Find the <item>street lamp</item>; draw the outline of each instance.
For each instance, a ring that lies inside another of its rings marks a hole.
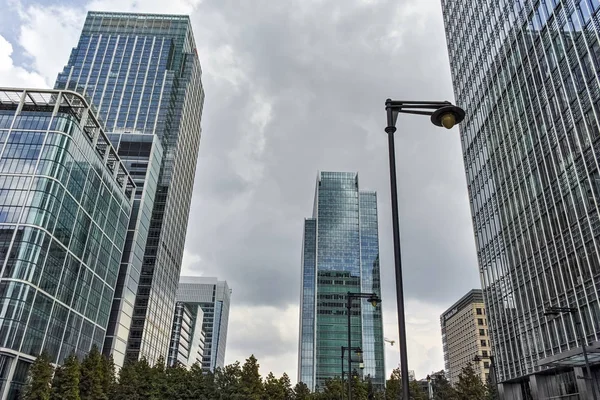
[[[394,251],[396,282],[396,290],[398,314],[400,359],[403,399],[409,399],[409,392],[408,369],[403,289],[399,222],[398,207],[396,173],[394,137],[396,121],[399,113],[404,113],[430,116],[433,124],[437,126],[442,126],[448,129],[461,122],[465,116],[465,111],[449,102],[398,101],[386,99],[387,125],[385,131],[388,135],[389,158],[391,193]]]
[[[426,377],[427,382],[428,386],[428,398],[429,400],[433,399],[433,392],[431,384],[431,376],[428,374]]]
[[[362,358],[362,351],[361,347],[355,347],[349,348],[345,346],[341,346],[341,378],[342,386],[343,388],[344,381],[344,377],[345,373],[344,368],[344,356],[346,351],[348,350],[349,358],[351,358],[351,350],[352,352],[353,350],[357,357],[357,360],[353,362],[359,362],[359,368],[363,369],[364,367],[363,361]],[[342,400],[344,395],[342,390]]]
[[[582,346],[582,352],[584,357],[586,370],[588,377],[583,379],[591,380],[591,387],[593,399],[597,400],[597,398],[594,381],[593,374],[592,376],[586,348],[587,344],[587,341],[583,332],[583,326],[579,314],[579,309],[572,307],[548,307],[544,312],[544,316],[555,316],[567,313],[575,316],[575,328],[578,339]],[[580,325],[581,329],[576,328]]]
[[[377,294],[373,293],[359,293],[347,292],[347,301],[346,305],[347,313],[348,337],[348,342],[347,349],[352,349],[351,340],[351,313],[352,303],[354,299],[366,299],[374,308],[382,301]],[[348,358],[348,400],[352,400],[352,392],[351,387],[352,381],[351,377],[352,365],[351,355]]]
[[[487,356],[481,356],[478,354],[476,354],[473,360],[476,364],[477,363],[481,372],[481,367],[480,362],[484,359],[489,359],[490,361],[490,367],[493,371],[494,383],[496,387],[497,393],[497,395],[499,395],[498,384],[499,386],[497,371],[493,355]]]

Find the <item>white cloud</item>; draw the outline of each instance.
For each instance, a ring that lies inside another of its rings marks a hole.
[[[39,74],[35,72],[31,72],[21,67],[14,65],[12,57],[13,51],[13,47],[11,43],[2,36],[0,34],[0,86],[11,87],[30,87],[35,88],[46,87],[47,85],[43,77]]]
[[[243,363],[246,358],[253,354],[259,360],[261,376],[265,376],[272,371],[276,376],[280,376],[286,371],[293,383],[297,379],[297,355],[299,320],[298,305],[290,305],[283,309],[273,306],[259,306],[251,307],[236,303],[235,295],[231,302],[228,332],[228,339],[226,353],[226,364],[232,363],[237,360]]]
[[[71,48],[76,44],[74,39],[78,37],[84,20],[84,16],[81,11],[69,7],[53,6],[46,7],[34,5],[19,10],[23,23],[20,30],[18,40],[31,62],[29,68],[43,76],[48,86],[52,86],[58,74],[67,63]]]
[[[406,316],[406,329],[409,370],[414,370],[417,379],[421,379],[431,372],[440,370],[444,368],[442,343],[440,335],[439,315],[445,310],[438,306],[411,299],[405,302]],[[388,378],[393,369],[399,367],[400,359],[398,337],[397,315],[395,305],[395,297],[388,296],[384,308],[384,330],[386,338],[395,341],[394,345],[386,344],[386,369]]]

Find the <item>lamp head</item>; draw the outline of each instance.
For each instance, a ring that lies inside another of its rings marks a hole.
[[[358,357],[361,358],[362,356],[362,350],[361,348],[357,348],[355,352]]]
[[[431,376],[428,374],[426,378],[427,382],[430,382],[431,380]]]
[[[449,104],[449,105],[441,107],[437,110],[431,115],[431,120],[434,125],[450,129],[461,122],[465,116],[465,111],[460,107]]]
[[[381,303],[381,299],[376,295],[373,295],[366,300],[371,303],[373,307],[377,307],[378,304]]]
[[[360,364],[359,362],[359,367],[360,369],[364,369],[365,367],[364,363],[362,361]]]

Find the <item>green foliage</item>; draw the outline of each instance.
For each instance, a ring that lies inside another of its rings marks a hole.
[[[108,357],[102,357],[100,366],[101,374],[101,382],[104,393],[107,395],[108,399],[113,399],[114,395],[116,382],[114,361],[112,355]]]
[[[42,354],[38,356],[34,363],[30,366],[28,380],[21,397],[22,400],[49,400],[51,392],[51,382],[54,369],[50,361],[49,355],[44,351]]]
[[[262,381],[259,372],[259,364],[253,354],[246,361],[242,367],[240,383],[241,385],[241,392],[244,396],[244,399],[251,400],[261,400],[263,395],[264,389]]]
[[[292,400],[294,397],[294,392],[292,388],[291,381],[289,377],[285,372],[279,380],[284,392],[284,400]]]
[[[303,382],[299,382],[295,385],[294,392],[294,400],[310,400],[311,398],[311,393],[307,385]]]
[[[22,399],[27,400],[160,400],[164,399],[177,400],[337,400],[346,396],[347,386],[339,379],[332,379],[326,382],[320,392],[312,393],[304,383],[300,382],[293,388],[289,376],[285,373],[279,378],[270,372],[263,381],[259,372],[259,364],[253,355],[248,358],[242,366],[239,362],[217,369],[214,374],[204,372],[201,365],[197,363],[187,369],[180,365],[166,368],[164,359],[160,359],[152,366],[144,359],[137,361],[127,361],[120,371],[116,380],[114,360],[104,357],[95,346],[80,364],[74,355],[69,356],[52,377],[53,369],[47,355],[41,355],[30,368],[30,378]],[[369,379],[363,380],[355,377],[352,382],[353,400],[387,400],[383,392],[376,392]]]
[[[263,398],[266,400],[285,400],[286,396],[285,388],[283,386],[281,381],[274,376],[271,371],[267,376],[264,383],[264,394]]]
[[[142,400],[140,393],[141,381],[138,372],[137,366],[140,362],[133,362],[128,360],[120,370],[118,383],[115,384],[116,387],[113,396],[110,400]]]
[[[456,386],[457,400],[486,400],[487,392],[485,385],[481,381],[480,375],[476,373],[471,363],[468,363],[462,370],[459,376],[459,380]]]
[[[80,380],[80,365],[78,360],[74,354],[72,354],[66,358],[64,364],[56,369],[52,382],[50,400],[80,400],[80,392],[79,388]]]
[[[103,384],[105,380],[104,376],[103,357],[96,346],[93,346],[90,352],[84,359],[81,365],[80,390],[80,394],[81,400],[108,400],[108,395],[104,391]]]
[[[432,382],[433,392],[433,396],[434,400],[455,400],[457,395],[455,390],[450,383],[446,378],[444,374],[435,374]]]

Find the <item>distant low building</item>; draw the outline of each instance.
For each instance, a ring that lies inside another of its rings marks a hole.
[[[220,281],[216,278],[181,276],[176,297],[176,306],[168,358],[169,366],[178,362],[185,366],[189,367],[198,361],[206,371],[213,371],[224,366],[231,290],[228,286],[226,281]]]
[[[451,384],[455,385],[462,370],[468,363],[474,364],[476,372],[480,373],[483,382],[487,382],[489,374],[491,350],[483,295],[481,289],[473,289],[464,296],[443,313],[440,318],[445,365],[447,377]],[[475,356],[479,356],[479,362],[474,362]]]
[[[182,302],[177,302],[175,309],[174,319],[167,363],[170,367],[179,364],[188,368],[197,363],[202,363],[205,347],[205,333],[203,329],[203,321],[204,313],[200,305],[189,304]]]

